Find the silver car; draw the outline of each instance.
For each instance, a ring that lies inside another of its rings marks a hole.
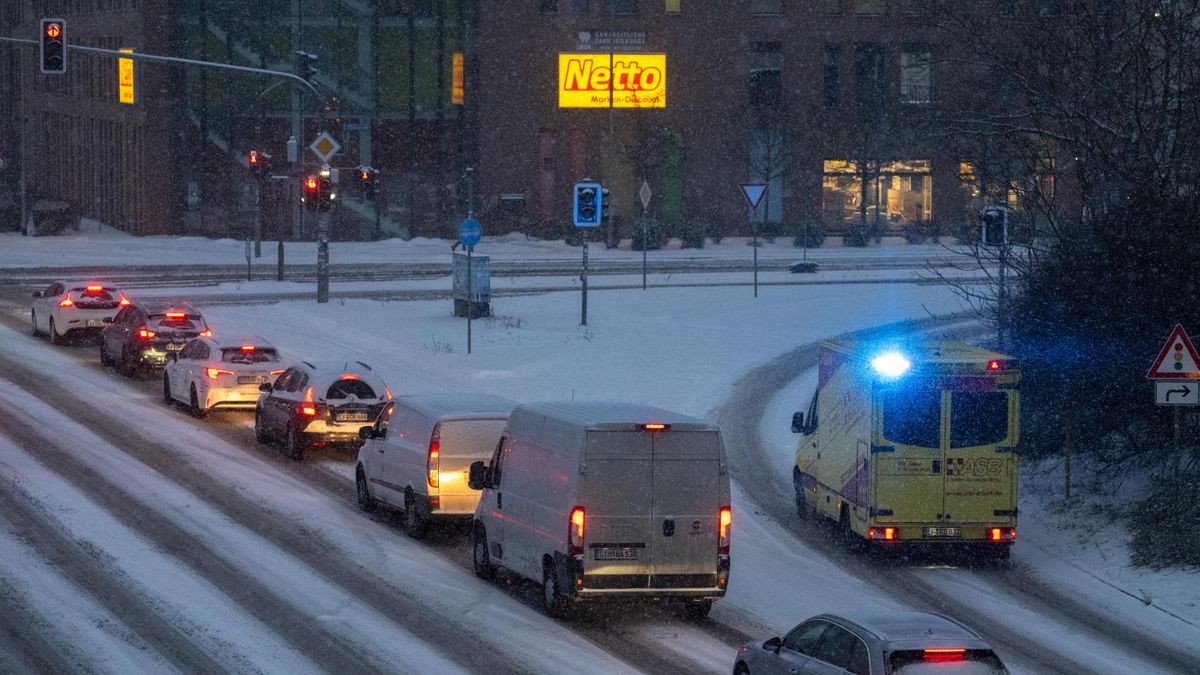
[[[942,615],[918,612],[880,612],[842,615],[823,614],[804,621],[784,636],[745,644],[739,650],[733,670],[735,675],[767,673],[791,675],[799,673],[818,675],[851,673],[857,675],[923,675],[927,673],[973,675],[1002,675],[1008,672],[999,658],[979,635],[962,624]]]

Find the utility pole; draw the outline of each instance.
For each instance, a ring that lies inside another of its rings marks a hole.
[[[301,202],[301,159],[303,152],[297,151],[292,166],[293,178],[291,182],[292,204],[292,236],[294,240],[302,239],[303,213]],[[300,93],[293,89],[291,103],[291,134],[298,145],[304,142],[300,103]],[[301,0],[291,0],[291,35],[293,56],[300,50],[301,30]],[[299,59],[294,59],[297,77],[303,76],[298,71],[300,66]],[[280,243],[280,279],[282,279],[282,241]]]

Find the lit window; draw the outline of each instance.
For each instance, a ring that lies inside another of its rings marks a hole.
[[[681,13],[681,0],[665,0],[665,13]]]

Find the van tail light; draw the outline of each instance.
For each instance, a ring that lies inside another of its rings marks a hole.
[[[898,528],[891,526],[883,527],[869,527],[867,533],[867,538],[872,540],[895,541],[899,540]]]
[[[203,337],[213,337],[213,330],[207,328],[199,333],[198,332],[198,336]]]
[[[70,295],[69,294],[61,300],[58,304],[59,307],[73,307],[75,304]]]
[[[584,553],[584,540],[586,516],[584,506],[575,506],[570,513],[568,527],[568,555],[577,556],[582,556]]]
[[[719,512],[718,522],[719,526],[718,551],[719,555],[729,555],[730,549],[730,538],[732,518],[731,506],[722,506]]]
[[[143,326],[144,327],[139,328],[136,333],[138,338],[143,339],[150,339],[156,337],[157,333]]]
[[[938,663],[947,662],[964,661],[966,658],[966,648],[928,648],[923,650],[923,660],[926,662]]]
[[[992,542],[998,542],[1015,541],[1016,537],[1016,528],[1010,527],[993,527],[988,529],[988,539]]]
[[[235,373],[232,371],[215,368],[205,368],[205,373],[208,378],[213,380],[217,380],[221,375],[232,375]]]
[[[440,481],[440,424],[434,426],[432,434],[427,457],[427,480],[429,487],[439,487]]]

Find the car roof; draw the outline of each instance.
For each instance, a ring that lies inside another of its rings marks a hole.
[[[943,615],[925,612],[905,611],[887,611],[859,612],[851,611],[834,614],[825,614],[813,618],[822,618],[851,624],[872,634],[882,641],[888,642],[913,640],[920,641],[936,640],[981,641],[981,637],[969,628]]]
[[[645,404],[610,401],[564,401],[523,404],[519,409],[527,413],[546,416],[588,429],[601,430],[615,426],[623,428],[631,423],[663,423],[691,430],[718,430],[717,425],[708,421]]]
[[[493,395],[469,393],[434,393],[428,394],[404,395],[397,398],[397,402],[433,418],[446,417],[479,413],[498,413],[507,416],[519,403],[509,399]]]
[[[294,363],[310,373],[310,385],[323,390],[339,379],[343,373],[349,373],[357,375],[359,379],[371,386],[380,398],[386,397],[386,384],[380,375],[371,369],[369,365],[355,360],[333,360],[311,361],[306,360]]]

